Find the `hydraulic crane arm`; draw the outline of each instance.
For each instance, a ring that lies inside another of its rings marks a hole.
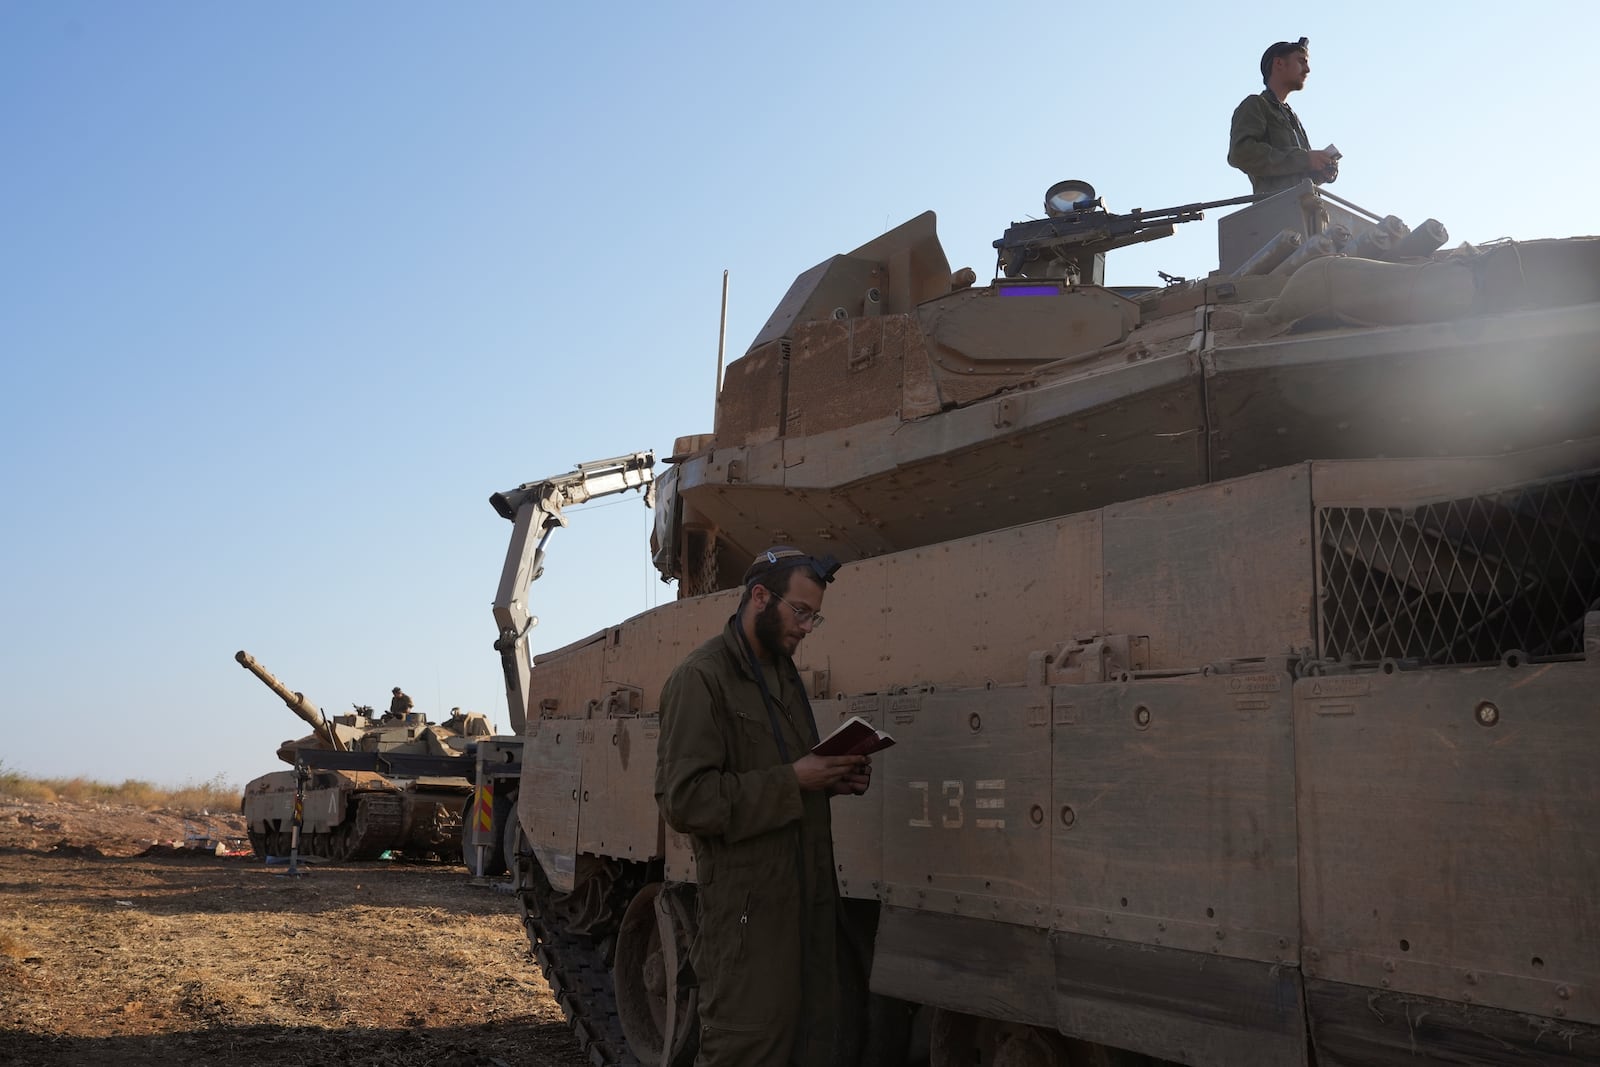
[[[653,506],[653,452],[645,451],[579,465],[571,472],[520,486],[489,497],[497,513],[515,524],[492,610],[500,633],[494,644],[501,657],[512,732],[520,736],[525,730],[531,665],[527,651],[527,632],[538,620],[528,612],[528,587],[542,575],[546,541],[554,529],[568,525],[562,508],[631,489],[642,489],[647,507]]]

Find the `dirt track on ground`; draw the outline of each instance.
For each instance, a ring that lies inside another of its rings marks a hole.
[[[470,885],[462,868],[381,863],[320,864],[298,879],[248,857],[231,858],[170,846],[197,817],[177,815],[152,824],[143,814],[0,802],[0,1064],[51,1067],[110,1064],[162,1067],[261,1063],[353,1067],[573,1067],[584,1062],[528,952],[513,900],[507,893]],[[232,824],[214,822],[208,832],[224,837]]]

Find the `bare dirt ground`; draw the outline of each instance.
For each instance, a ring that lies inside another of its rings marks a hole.
[[[112,1064],[134,1067],[263,1064],[356,1067],[576,1067],[584,1061],[528,951],[512,896],[469,884],[463,868],[383,863],[319,864],[293,879],[251,857],[225,857],[172,843],[223,840],[243,835],[238,815],[209,816],[100,805],[30,803],[0,798],[0,1064],[48,1067]]]

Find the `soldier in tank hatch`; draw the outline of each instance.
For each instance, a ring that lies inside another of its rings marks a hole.
[[[663,686],[655,794],[664,818],[675,830],[690,835],[698,869],[700,926],[690,957],[699,984],[700,1044],[697,1067],[829,1066],[837,1024],[835,940],[839,901],[832,850],[830,797],[865,793],[870,783],[870,760],[863,756],[819,756],[809,751],[818,741],[814,716],[792,658],[799,644],[822,620],[819,609],[838,563],[780,545],[760,554],[745,575],[743,599],[722,632],[689,655]]]
[[[385,719],[394,720],[404,720],[406,716],[414,706],[414,701],[397,686],[392,688],[392,697],[388,713],[385,715]]]
[[[1330,144],[1327,149],[1312,149],[1304,128],[1286,100],[1289,94],[1303,88],[1310,71],[1308,41],[1304,36],[1295,42],[1277,41],[1264,52],[1259,65],[1265,88],[1261,93],[1244,98],[1232,115],[1228,163],[1249,175],[1255,195],[1266,195],[1292,188],[1308,178],[1321,185],[1337,179],[1339,153]]]

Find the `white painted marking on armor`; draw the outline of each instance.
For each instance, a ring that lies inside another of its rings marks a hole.
[[[978,780],[974,783],[977,790],[1004,790],[1007,784],[1003,778],[996,780]]]
[[[979,809],[1003,809],[1005,806],[1005,798],[978,798],[975,802],[975,807]]]
[[[929,783],[925,781],[912,781],[907,784],[913,791],[921,791],[921,817],[909,819],[908,826],[918,828],[931,828],[932,824],[929,814]]]
[[[975,822],[976,826],[981,829],[1005,829],[1005,819],[977,819]]]
[[[950,829],[960,829],[964,824],[964,813],[962,806],[965,790],[963,780],[946,780],[942,782],[943,793],[953,814],[945,814],[941,820],[943,828]]]

